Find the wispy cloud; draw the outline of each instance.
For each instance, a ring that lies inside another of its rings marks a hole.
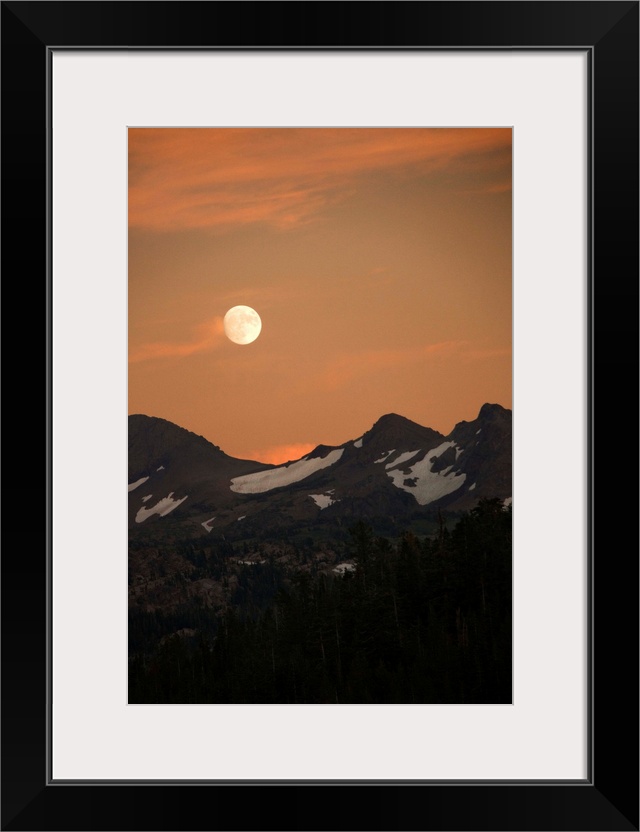
[[[329,364],[321,375],[321,385],[326,390],[335,390],[347,384],[361,375],[386,369],[392,370],[406,367],[409,364],[418,363],[432,357],[449,355],[460,352],[468,342],[459,340],[441,342],[402,349],[372,350],[348,354],[333,361]]]
[[[484,193],[504,193],[508,192],[512,190],[512,183],[510,178],[508,181],[502,181],[487,185],[484,190]]]
[[[207,351],[215,348],[222,340],[224,336],[223,320],[220,316],[199,326],[190,341],[184,342],[155,342],[140,345],[132,348],[129,355],[129,363],[136,363],[148,360],[167,358],[177,358],[190,356],[196,353]]]
[[[396,169],[424,171],[447,168],[455,160],[462,162],[465,169],[484,170],[494,175],[496,153],[511,147],[511,131],[507,129],[182,129],[133,129],[129,129],[129,226],[154,230],[232,227],[260,222],[283,230],[312,221],[327,206],[340,199],[363,173]]]
[[[511,178],[494,182],[490,182],[471,188],[466,188],[462,189],[463,193],[484,195],[491,194],[500,194],[510,192],[512,189],[512,185]]]
[[[481,348],[468,350],[465,354],[465,358],[471,361],[483,360],[502,357],[507,357],[512,355],[512,350],[507,347],[502,348]]]

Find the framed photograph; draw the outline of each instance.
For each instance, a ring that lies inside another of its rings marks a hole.
[[[292,127],[128,127],[128,299],[129,704],[289,705],[512,705],[512,128]]]
[[[3,3],[5,274],[28,270],[27,288],[43,278],[46,365],[45,534],[28,558],[4,555],[3,829],[638,829],[638,768],[618,759],[619,737],[629,737],[637,761],[637,560],[615,552],[621,488],[611,486],[611,438],[620,435],[620,412],[637,417],[637,403],[608,368],[629,363],[637,380],[638,166],[638,2],[344,4],[339,17],[328,3]],[[475,521],[491,534],[492,568],[474,560]],[[23,245],[25,226],[40,236],[40,246]],[[224,487],[208,473],[223,467]],[[283,43],[284,15],[293,27]]]

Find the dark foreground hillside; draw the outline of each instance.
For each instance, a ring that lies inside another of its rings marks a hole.
[[[511,621],[512,511],[497,499],[485,499],[463,516],[451,532],[442,524],[435,538],[421,540],[407,532],[396,542],[377,536],[362,522],[351,528],[351,556],[342,574],[301,571],[288,575],[270,558],[247,566],[234,588],[232,603],[217,611],[195,602],[163,612],[133,608],[130,615],[129,703],[220,703],[459,704],[510,703],[512,699]]]

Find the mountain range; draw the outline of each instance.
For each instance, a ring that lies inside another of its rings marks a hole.
[[[475,421],[460,421],[447,436],[394,413],[382,415],[368,431],[337,446],[320,445],[303,457],[277,466],[232,457],[204,438],[163,419],[144,415],[129,415],[129,478],[128,491],[130,540],[142,542],[176,539],[202,542],[216,539],[241,540],[293,535],[330,536],[331,529],[346,528],[361,519],[382,533],[393,534],[394,529],[425,531],[438,513],[457,513],[473,508],[482,497],[497,497],[508,504],[512,495],[512,413],[498,404],[483,404]]]

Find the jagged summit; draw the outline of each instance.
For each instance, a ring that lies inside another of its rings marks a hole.
[[[409,419],[394,413],[389,413],[379,418],[370,429],[362,436],[363,448],[375,451],[396,450],[406,451],[421,447],[435,447],[443,438],[442,434],[429,428],[424,427]]]
[[[511,422],[512,412],[499,404],[495,403],[484,403],[480,409],[477,418],[471,421],[461,421],[456,424],[452,433],[463,431],[469,426],[495,421],[506,424]]]
[[[416,425],[420,427],[417,423],[403,416],[392,412],[381,416],[374,424],[370,430],[391,426],[401,427],[407,425]]]
[[[489,416],[497,416],[510,415],[511,411],[496,403],[486,403],[481,406],[478,418],[485,418]]]

